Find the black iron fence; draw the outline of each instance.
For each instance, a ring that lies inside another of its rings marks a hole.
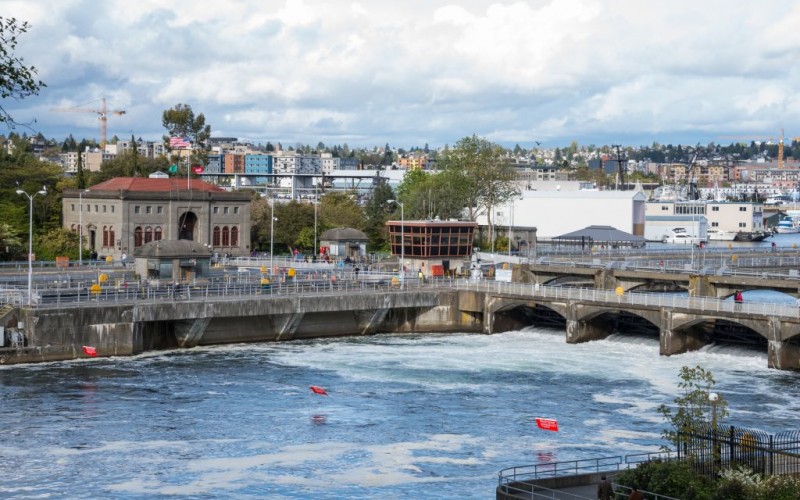
[[[678,438],[679,445],[678,458],[688,461],[698,472],[710,476],[714,476],[723,469],[744,466],[758,473],[767,475],[776,474],[788,474],[800,476],[800,431],[792,431],[770,434],[755,429],[717,426],[709,424],[701,424],[689,431],[679,433]]]

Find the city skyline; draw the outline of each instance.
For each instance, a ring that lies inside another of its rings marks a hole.
[[[19,41],[17,52],[47,86],[36,96],[3,104],[19,123],[31,123],[16,132],[41,133],[50,138],[100,138],[97,113],[54,112],[54,108],[100,109],[100,98],[107,98],[108,110],[126,110],[125,115],[108,117],[108,137],[158,139],[164,134],[160,113],[182,102],[205,116],[214,136],[235,137],[255,143],[347,144],[354,148],[388,143],[394,147],[452,144],[473,133],[506,146],[556,148],[576,141],[582,145],[702,144],[777,138],[783,128],[787,142],[800,134],[800,72],[794,63],[800,50],[800,39],[793,31],[800,20],[800,4],[769,1],[753,6],[714,1],[660,4],[621,0],[549,0],[521,2],[458,2],[412,0],[400,4],[333,1],[321,3],[300,0],[179,3],[175,1],[0,0],[0,15],[32,25]]]

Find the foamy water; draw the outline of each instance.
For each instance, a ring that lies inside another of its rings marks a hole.
[[[714,373],[718,391],[730,402],[731,423],[773,432],[795,428],[800,402],[797,374],[767,369],[766,353],[727,347],[709,347],[698,352],[666,358],[658,355],[658,340],[615,335],[606,340],[568,346],[561,331],[532,329],[493,335],[387,335],[344,339],[204,348],[113,359],[97,359],[0,368],[0,457],[5,467],[0,479],[0,496],[23,498],[145,498],[179,496],[210,498],[292,498],[310,495],[321,498],[416,497],[427,496],[477,498],[492,497],[498,470],[507,466],[658,450],[664,424],[654,408],[675,398],[679,367],[700,364]],[[556,433],[536,429],[536,417],[557,418],[561,430]],[[308,385],[324,386],[330,396],[312,395]]]

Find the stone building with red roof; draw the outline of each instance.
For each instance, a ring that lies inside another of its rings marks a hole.
[[[198,179],[117,177],[90,187],[82,192],[74,189],[63,191],[63,227],[78,232],[82,223],[85,256],[93,251],[100,255],[119,259],[124,252],[129,257],[138,248],[151,241],[163,240],[191,240],[207,246],[211,251],[234,256],[250,254],[251,220],[251,197],[249,193],[231,192]]]

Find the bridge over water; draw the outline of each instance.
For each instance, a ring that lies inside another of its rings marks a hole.
[[[632,324],[637,334],[658,336],[661,355],[674,355],[693,350],[714,342],[746,342],[766,348],[769,366],[781,369],[800,369],[800,315],[795,307],[771,303],[746,303],[741,305],[711,297],[689,297],[663,293],[620,293],[604,289],[448,279],[430,282],[406,282],[402,288],[388,282],[348,281],[300,286],[296,283],[271,287],[268,291],[258,286],[191,286],[178,296],[161,289],[105,289],[102,293],[60,297],[57,303],[43,303],[29,307],[7,307],[0,311],[0,324],[17,339],[12,346],[0,347],[0,362],[11,363],[69,359],[81,356],[81,345],[95,346],[100,356],[133,354],[147,350],[240,342],[254,342],[393,332],[481,332],[489,334],[536,324],[563,326],[568,344],[600,339]]]

